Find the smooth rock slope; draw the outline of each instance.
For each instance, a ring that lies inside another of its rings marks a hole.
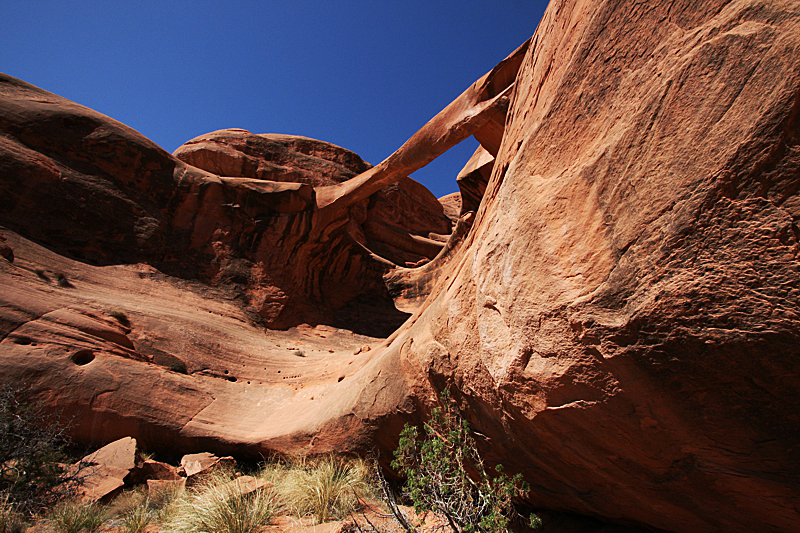
[[[534,37],[463,93],[385,161],[371,168],[331,144],[311,154],[318,141],[225,130],[191,141],[172,156],[117,122],[15,79],[0,78],[0,219],[4,259],[0,259],[0,380],[26,384],[30,393],[77,417],[76,437],[103,442],[129,435],[148,445],[229,453],[360,451],[376,447],[388,455],[404,422],[424,419],[443,387],[450,387],[490,460],[527,476],[533,506],[669,531],[797,531],[800,517],[800,242],[800,5],[791,1],[734,0],[650,2],[552,0]],[[461,206],[447,200],[449,220],[438,203],[407,183],[407,175],[470,134],[482,143],[460,176]]]

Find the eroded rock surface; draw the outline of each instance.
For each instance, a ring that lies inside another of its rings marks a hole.
[[[182,161],[215,174],[281,182],[302,183],[316,187],[336,185],[365,172],[372,167],[353,152],[327,142],[296,136],[272,134],[254,134],[245,130],[229,129],[206,134],[189,141],[175,151],[174,155]],[[407,177],[402,177],[398,182],[383,187],[349,211],[347,232],[359,243],[378,256],[394,264],[403,265],[431,259],[441,250],[443,243],[429,240],[430,234],[449,235],[452,223],[435,197],[422,185]],[[279,264],[290,262],[297,246],[286,241],[307,239],[311,231],[273,239],[281,242],[280,248],[289,254],[273,251],[271,260],[261,263],[273,265],[272,277],[280,277]],[[342,224],[323,217],[312,220],[312,224]],[[345,255],[363,254],[364,251],[343,249]],[[318,249],[309,254],[309,261],[314,261],[320,254]],[[298,231],[297,225],[282,223],[292,231]],[[340,280],[342,285],[353,285],[355,280]],[[317,275],[309,272],[309,278]],[[347,209],[340,216],[348,214]],[[309,270],[318,270],[312,266]]]
[[[303,183],[314,186],[331,185],[343,182],[372,167],[353,152],[332,144],[301,136],[273,134],[256,134],[240,129],[226,129],[205,134],[188,141],[174,152],[175,157],[191,165],[221,176],[243,177],[270,181]]]
[[[644,3],[552,1],[540,25],[521,68],[501,148],[473,229],[447,284],[437,284],[422,313],[394,341],[400,357],[438,387],[448,384],[460,392],[462,404],[495,460],[527,473],[533,484],[533,498],[542,505],[682,531],[789,531],[797,529],[800,425],[800,293],[796,288],[799,270],[800,167],[800,55],[800,13],[795,2],[652,2]]]
[[[76,489],[82,500],[91,502],[108,501],[120,492],[136,466],[137,444],[135,439],[128,437],[124,437],[106,445],[85,457],[79,462],[71,467],[76,472],[74,476],[80,482]]]
[[[393,387],[404,386],[395,373],[374,380],[375,350],[354,356],[355,350],[364,345],[379,346],[383,340],[329,326],[303,326],[279,332],[254,326],[238,302],[203,284],[172,278],[145,264],[96,266],[62,256],[6,230],[1,230],[18,253],[14,263],[0,262],[4,285],[0,318],[4,336],[0,342],[0,377],[14,384],[24,383],[37,398],[59,409],[66,419],[74,420],[71,432],[78,441],[100,444],[131,435],[148,450],[199,452],[211,449],[218,454],[268,454],[274,452],[352,450],[367,446],[367,433],[351,435],[345,429],[358,426],[351,413],[353,400],[368,384],[394,380]],[[64,288],[56,280],[58,272],[72,284]],[[389,410],[379,399],[372,408]]]
[[[70,257],[99,265],[145,262],[170,275],[214,285],[243,301],[252,316],[272,328],[285,328],[304,323],[342,325],[369,335],[388,335],[407,316],[395,310],[381,278],[394,265],[434,258],[443,245],[427,238],[431,232],[449,234],[450,222],[431,193],[409,178],[343,208],[317,209],[315,186],[340,184],[371,167],[354,153],[326,142],[288,135],[257,135],[241,130],[224,130],[196,138],[176,152],[179,157],[205,168],[207,172],[169,154],[129,128],[98,113],[8,76],[1,77],[0,100],[0,224]],[[3,256],[13,260],[13,250],[3,243]],[[366,312],[376,319],[369,322],[358,317]]]
[[[495,159],[488,151],[481,146],[479,146],[463,168],[459,173],[456,179],[459,187],[461,204],[459,214],[462,215],[466,212],[473,211],[477,211],[482,200],[493,170]]]
[[[490,460],[527,476],[534,506],[670,531],[794,531],[799,520],[800,394],[800,229],[800,10],[795,3],[778,1],[648,2],[553,0],[533,38],[469,88],[385,161],[350,178],[322,185],[264,180],[267,166],[249,151],[231,169],[256,169],[251,177],[220,176],[170,156],[119,123],[7,77],[0,88],[0,213],[14,261],[0,261],[4,285],[0,310],[0,376],[30,385],[32,393],[79,416],[75,434],[87,440],[133,435],[147,443],[220,453],[356,451],[376,447],[390,454],[404,421],[423,419],[443,387],[450,386]],[[448,240],[387,215],[376,195],[469,134],[486,150],[463,174],[481,178],[461,191],[464,203]],[[320,321],[333,313],[354,325],[379,321],[388,308],[412,314],[388,339],[360,335]],[[248,321],[248,309],[273,326],[318,324],[265,332]],[[397,264],[413,251],[423,258],[410,269]],[[88,202],[105,190],[109,202]]]

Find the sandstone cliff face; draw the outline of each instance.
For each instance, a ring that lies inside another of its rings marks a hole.
[[[427,238],[431,232],[448,234],[451,223],[434,197],[410,178],[342,209],[316,210],[314,186],[341,183],[371,167],[354,153],[328,143],[290,135],[254,135],[242,130],[223,130],[188,142],[174,158],[131,129],[100,114],[12,78],[3,77],[0,109],[2,196],[1,224],[69,256],[96,264],[147,262],[174,276],[222,285],[247,304],[248,311],[274,329],[305,323],[346,323],[358,331],[384,335],[398,326],[406,316],[395,311],[380,277],[395,263],[417,262],[435,257],[443,245]],[[350,303],[356,302],[378,319],[366,323]],[[208,173],[180,159],[205,167]]]
[[[245,130],[230,129],[214,132],[192,139],[176,150],[174,156],[191,165],[219,175],[280,182],[301,183],[318,187],[340,184],[373,167],[353,152],[326,142],[297,136],[272,134],[253,134]],[[402,177],[398,182],[382,188],[355,208],[353,231],[357,240],[373,252],[395,264],[403,265],[431,259],[441,250],[443,244],[429,240],[430,233],[449,235],[452,224],[436,199],[426,188],[408,177]],[[284,244],[280,247],[294,254],[294,247]],[[287,255],[278,262],[291,260]],[[324,219],[323,224],[330,224],[330,220]]]
[[[238,453],[394,449],[402,422],[424,418],[442,387],[450,386],[489,457],[530,480],[533,505],[672,531],[788,531],[797,530],[800,396],[800,229],[800,10],[795,2],[734,0],[702,3],[552,0],[533,39],[479,80],[385,161],[360,171],[356,154],[311,140],[224,130],[192,141],[171,156],[115,121],[26,84],[3,77],[0,92],[0,221],[3,225],[0,372],[4,381],[23,382],[47,401],[78,415],[77,436],[101,441],[131,434],[146,443]],[[461,174],[462,201],[452,232],[439,203],[406,181],[407,174],[469,134],[483,146]],[[253,311],[273,327],[344,319],[360,329],[354,333],[325,325],[264,332],[247,321]],[[414,314],[391,337],[380,339],[405,317],[399,310]],[[113,311],[124,306],[127,325]],[[411,204],[426,216],[408,216]]]
[[[546,506],[628,520],[677,531],[789,531],[798,529],[800,318],[798,220],[800,216],[800,121],[800,10],[795,2],[672,2],[639,4],[553,0],[519,71],[503,142],[474,227],[447,284],[437,285],[426,309],[399,338],[401,357],[438,386],[453,383],[492,457],[528,474],[534,485],[534,500]]]

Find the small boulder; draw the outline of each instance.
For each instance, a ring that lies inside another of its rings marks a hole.
[[[206,474],[209,474],[218,468],[223,467],[233,468],[237,462],[231,457],[224,457],[220,458],[213,454],[208,452],[201,452],[203,453],[190,454],[183,456],[181,460],[181,465],[187,478],[197,478]]]
[[[354,355],[356,355],[370,351],[371,349],[370,345],[366,344],[364,344],[359,348],[354,351]]]
[[[152,460],[146,460],[140,465],[141,478],[147,480],[177,480],[181,479],[178,468],[163,462]]]
[[[126,480],[136,465],[135,461],[137,450],[136,440],[130,437],[125,437],[109,444],[86,456],[82,460],[71,467],[79,481],[77,491],[82,501],[101,502],[107,502],[120,492]]]
[[[98,465],[113,466],[121,469],[130,470],[134,468],[136,464],[137,444],[136,439],[129,437],[125,437],[108,444],[83,458],[84,463],[93,463]]]

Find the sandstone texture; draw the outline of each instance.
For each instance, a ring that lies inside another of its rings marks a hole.
[[[462,202],[460,192],[456,192],[443,196],[438,199],[443,208],[445,215],[453,221],[457,221],[461,213]]]
[[[102,115],[12,78],[0,77],[0,278],[0,380],[28,385],[31,395],[76,418],[75,437],[100,443],[131,435],[148,447],[221,454],[360,452],[377,448],[388,458],[404,422],[422,420],[448,386],[491,462],[524,474],[532,486],[528,503],[553,512],[575,513],[628,526],[680,532],[797,531],[800,520],[800,242],[800,7],[797,2],[741,0],[646,2],[552,0],[534,36],[435,116],[390,157],[372,167],[342,148],[309,139],[226,129],[193,139],[171,156],[128,128]],[[459,196],[437,201],[406,176],[470,134],[482,145],[459,175]]]
[[[140,478],[147,480],[170,481],[176,481],[181,479],[180,473],[178,468],[163,462],[150,459],[146,459],[141,462],[141,466],[137,469],[141,472]]]
[[[235,460],[231,457],[224,457],[220,458],[213,454],[208,452],[199,453],[184,455],[181,460],[181,467],[187,478],[191,478],[211,473],[218,468],[228,468],[233,469],[235,466]]]
[[[222,176],[232,176],[280,182],[302,183],[318,187],[339,184],[373,167],[353,152],[329,143],[298,136],[271,134],[253,134],[245,130],[229,129],[210,133],[189,141],[175,151],[174,156],[191,165]],[[348,231],[370,251],[394,264],[403,265],[434,257],[443,248],[440,242],[430,242],[430,233],[449,235],[452,223],[437,200],[425,187],[408,177],[403,177],[398,182],[385,186],[351,211]],[[291,258],[273,253],[269,263],[277,265],[289,263]],[[294,256],[294,248],[283,243],[281,247]],[[306,233],[288,237],[294,239],[307,238]],[[317,223],[332,224],[326,219]],[[272,239],[285,240],[285,235]],[[348,255],[359,254],[350,249]],[[318,256],[318,250],[309,255]]]
[[[341,208],[315,209],[315,186],[342,182],[371,167],[353,153],[326,142],[286,135],[255,135],[243,130],[225,130],[197,138],[176,152],[178,156],[211,171],[207,172],[170,155],[134,131],[98,113],[10,77],[2,77],[0,107],[0,172],[0,223],[63,255],[97,265],[145,262],[170,275],[223,287],[234,297],[244,301],[248,311],[270,328],[285,328],[304,323],[346,324],[363,333],[386,335],[406,318],[394,310],[381,278],[388,268],[435,257],[443,245],[428,238],[431,232],[448,234],[452,223],[431,193],[408,178]],[[377,318],[359,326],[354,302]],[[13,261],[13,250],[4,242],[1,255]]]
[[[553,1],[549,6],[520,69],[503,141],[472,231],[459,252],[453,280],[436,285],[421,315],[413,317],[394,342],[400,357],[439,388],[447,384],[458,390],[473,427],[486,437],[486,451],[510,468],[527,472],[540,505],[646,524],[670,531],[796,531],[798,527],[800,306],[798,246],[800,207],[800,121],[800,12],[796,2],[650,2],[646,3]]]
[[[76,472],[75,477],[80,483],[77,489],[82,500],[91,502],[108,501],[120,492],[131,472],[136,466],[137,444],[135,439],[128,437],[124,437],[108,444],[88,455],[72,467]]]
[[[343,182],[372,167],[353,152],[332,144],[301,136],[273,134],[256,134],[240,129],[225,129],[199,136],[187,142],[176,150],[173,155],[182,161],[220,176],[242,177],[270,181],[303,183],[314,186],[331,185]]]
[[[483,146],[479,146],[473,155],[464,167],[459,173],[456,179],[459,187],[461,204],[459,214],[462,215],[466,212],[472,211],[473,212],[477,211],[484,195],[485,191],[493,170],[495,159]]]

